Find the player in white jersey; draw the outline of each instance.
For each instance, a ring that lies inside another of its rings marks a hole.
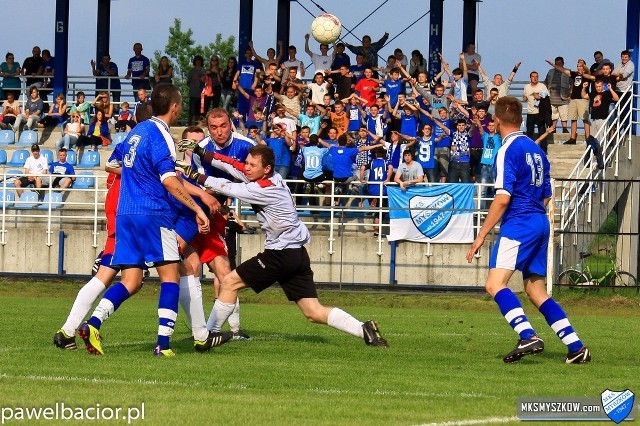
[[[507,286],[514,270],[522,271],[526,294],[543,315],[548,324],[568,348],[566,363],[585,363],[591,360],[591,353],[583,344],[559,304],[546,293],[545,278],[547,268],[547,254],[550,227],[546,212],[546,206],[551,196],[550,173],[549,163],[544,152],[536,143],[520,131],[522,119],[522,105],[518,99],[507,96],[499,99],[496,104],[494,122],[504,142],[495,159],[495,181],[496,195],[481,229],[466,256],[469,263],[484,243],[486,236],[501,219],[500,231],[489,262],[489,272],[485,287],[487,292],[493,297],[504,317],[519,336],[518,345],[502,359],[507,363],[515,362],[527,355],[541,353],[544,349],[544,342],[537,334],[528,320],[518,299]]]
[[[337,329],[361,338],[369,345],[387,347],[387,342],[381,335],[375,321],[361,322],[341,309],[323,306],[318,299],[308,254],[304,246],[311,238],[306,227],[299,219],[290,191],[279,174],[274,173],[275,157],[270,147],[261,145],[250,148],[245,164],[217,154],[206,152],[194,142],[184,141],[178,146],[179,150],[192,149],[207,162],[228,172],[243,182],[235,183],[225,179],[203,176],[187,164],[178,164],[191,179],[217,192],[249,202],[256,213],[259,224],[266,236],[263,252],[244,262],[223,278],[216,306],[216,324],[223,324],[233,311],[239,290],[250,286],[257,294],[278,281],[289,300],[295,302],[307,319],[315,323],[327,324]]]

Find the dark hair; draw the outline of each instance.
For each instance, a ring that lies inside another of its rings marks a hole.
[[[496,103],[494,116],[498,118],[502,122],[515,126],[520,126],[522,122],[522,105],[519,99],[511,96],[505,96],[498,99]]]
[[[410,151],[412,150],[406,149],[403,152],[403,156],[408,154],[412,156],[413,159],[413,153]]]
[[[160,83],[155,86],[151,96],[151,103],[153,115],[158,116],[164,115],[168,113],[172,104],[181,102],[181,95],[178,89],[175,85],[167,83]]]
[[[594,52],[593,56],[595,57],[597,55],[602,55],[604,54],[600,51],[598,50]]]
[[[561,61],[564,63],[564,58],[560,56],[559,56],[555,58],[554,61],[554,62]]]
[[[135,113],[135,119],[136,123],[139,123],[144,121],[147,120],[153,116],[152,108],[150,104],[146,103],[143,103],[143,104],[137,107]]]
[[[218,210],[219,213],[223,215],[226,215],[230,213],[230,209],[228,205],[224,204],[222,204]]]
[[[67,152],[67,149],[64,147],[60,147],[62,148],[59,148],[58,152]]]
[[[457,119],[456,121],[456,125],[461,124],[462,124],[466,125],[467,123],[468,122],[464,119]]]
[[[382,146],[381,146],[374,149],[374,154],[376,158],[383,158],[385,157],[387,153],[385,148]]]
[[[263,145],[257,145],[250,148],[249,147],[248,154],[254,157],[261,157],[261,162],[264,169],[270,165],[272,172],[275,166],[275,156],[273,150],[269,146]]]
[[[311,146],[317,145],[320,146],[319,137],[317,134],[311,134],[309,137],[309,141]]]
[[[346,133],[342,133],[338,138],[338,142],[339,146],[346,146],[348,141],[348,137]]]
[[[419,60],[418,63],[420,66],[424,65],[424,57],[422,53],[418,50],[413,50],[411,54],[413,56],[417,56]]]
[[[621,57],[622,55],[631,56],[631,54],[629,50],[624,50],[621,53]]]
[[[196,61],[200,60],[202,65],[204,64],[204,60],[202,56],[201,55],[198,55],[194,56],[192,63],[195,67],[196,65]]]
[[[455,68],[452,72],[453,75],[463,75],[463,70],[460,68]]]

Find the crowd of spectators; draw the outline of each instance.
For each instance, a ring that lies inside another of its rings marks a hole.
[[[237,131],[274,148],[278,170],[285,178],[305,179],[314,184],[319,177],[336,180],[336,167],[340,170],[339,181],[345,182],[344,170],[351,170],[348,180],[364,182],[372,179],[371,171],[378,155],[368,148],[380,146],[386,150],[384,182],[399,182],[402,189],[415,182],[476,182],[491,183],[493,160],[501,143],[491,116],[497,99],[508,94],[519,95],[526,104],[526,134],[535,139],[546,149],[547,136],[557,129],[569,134],[567,144],[577,143],[577,122],[582,121],[586,138],[602,126],[611,105],[627,94],[635,70],[628,51],[622,51],[620,63],[615,65],[598,51],[594,53],[594,64],[589,67],[584,59],[579,60],[575,70],[566,67],[562,56],[547,62],[551,68],[529,73],[529,81],[520,94],[510,93],[511,84],[520,66],[518,61],[505,79],[499,72],[489,78],[473,43],[455,57],[455,68],[441,55],[442,72],[430,77],[424,55],[417,49],[408,58],[399,47],[380,64],[378,53],[388,38],[386,32],[377,42],[365,35],[360,46],[338,43],[332,46],[320,44],[317,52],[311,45],[309,34],[305,36],[304,49],[310,60],[309,67],[297,56],[297,46],[270,48],[262,58],[250,42],[239,59],[195,56],[185,82],[188,87],[188,125],[198,122],[210,108],[223,107],[231,113]],[[136,104],[120,103],[121,84],[118,67],[106,52],[98,62],[90,61],[98,92],[93,102],[87,101],[84,92],[77,93],[75,102],[68,106],[63,93],[48,101],[54,69],[50,52],[35,46],[21,66],[9,52],[0,66],[3,96],[1,127],[19,131],[61,125],[63,137],[55,143],[56,148],[96,148],[110,143],[110,130],[127,131],[135,124],[135,110],[149,101],[148,92],[153,84],[173,82],[173,67],[164,55],[154,72],[141,44],[136,42],[124,78],[130,79]],[[309,161],[321,161],[321,174],[308,179],[304,173]],[[25,76],[28,94],[22,105],[18,100],[21,84],[20,76]],[[304,150],[312,147],[320,148],[320,157],[307,156]],[[356,148],[355,154],[343,156],[344,148]]]

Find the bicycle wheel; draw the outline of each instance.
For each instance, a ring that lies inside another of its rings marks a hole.
[[[625,271],[619,271],[616,275],[612,281],[612,288],[615,293],[621,294],[637,292],[639,291],[636,278],[631,274]]]
[[[558,284],[564,287],[582,286],[590,284],[586,275],[580,271],[575,269],[567,269],[560,273],[558,277]]]

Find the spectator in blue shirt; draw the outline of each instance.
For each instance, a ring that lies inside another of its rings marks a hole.
[[[48,186],[52,178],[51,187],[63,189],[71,187],[76,178],[69,175],[75,175],[75,171],[72,165],[67,162],[67,149],[63,147],[58,150],[58,161],[53,162],[49,167],[49,175],[43,176],[43,186]]]

